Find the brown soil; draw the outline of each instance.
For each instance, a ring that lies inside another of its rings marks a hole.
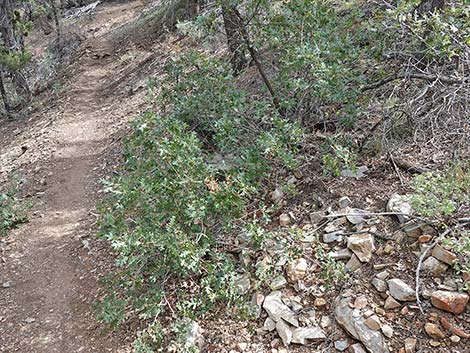
[[[112,259],[105,247],[89,236],[95,229],[96,218],[93,210],[98,200],[97,185],[100,172],[109,166],[103,162],[117,146],[119,133],[126,121],[136,115],[145,102],[145,91],[129,94],[128,88],[113,84],[131,71],[130,66],[137,68],[142,63],[135,59],[131,65],[118,58],[131,49],[113,48],[105,37],[111,30],[135,17],[142,6],[140,1],[121,4],[108,2],[99,6],[95,15],[78,23],[89,37],[84,41],[76,59],[60,80],[62,87],[51,99],[50,92],[37,99],[47,105],[23,121],[5,124],[0,131],[0,140],[4,141],[0,147],[0,177],[4,178],[11,170],[19,171],[26,179],[25,188],[33,203],[29,223],[13,231],[9,238],[0,241],[0,352],[128,352],[131,338],[115,334],[105,334],[102,327],[97,324],[92,305],[99,293],[98,279],[105,275]],[[141,51],[135,56],[144,61],[149,58],[150,52]],[[21,154],[21,146],[27,147],[26,153]],[[109,94],[109,87],[113,87],[113,95]]]

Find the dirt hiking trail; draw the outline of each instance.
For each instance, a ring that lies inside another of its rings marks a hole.
[[[10,161],[7,169],[19,168],[33,186],[30,193],[33,205],[28,223],[13,231],[11,235],[0,244],[0,352],[50,353],[89,352],[128,352],[128,338],[103,333],[103,327],[97,324],[92,305],[99,293],[97,281],[112,260],[103,255],[103,246],[91,237],[96,221],[93,210],[98,200],[97,188],[100,171],[105,168],[102,163],[116,142],[114,137],[127,120],[135,116],[144,101],[144,93],[123,98],[117,94],[107,94],[105,89],[125,71],[117,63],[117,54],[106,38],[109,31],[133,18],[142,5],[139,1],[124,4],[106,3],[99,6],[95,15],[88,20],[88,38],[82,42],[78,57],[67,70],[61,91],[33,120],[33,126],[25,124],[6,137],[7,144],[0,146],[0,161]],[[28,147],[25,154],[9,159],[5,156],[24,145]]]

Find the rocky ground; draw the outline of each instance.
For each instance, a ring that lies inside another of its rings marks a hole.
[[[320,165],[308,165],[297,175],[285,175],[283,181],[296,187],[298,195],[290,196],[272,186],[269,198],[279,206],[278,220],[270,227],[280,231],[285,242],[292,248],[301,250],[297,256],[287,256],[285,249],[273,243],[261,252],[243,251],[243,238],[233,239],[240,261],[251,266],[253,271],[241,274],[238,283],[241,293],[253,292],[252,303],[256,309],[255,320],[238,321],[222,311],[193,323],[187,341],[201,346],[202,352],[232,353],[339,352],[361,353],[469,352],[470,324],[469,296],[464,287],[466,280],[453,267],[458,255],[437,242],[443,231],[439,225],[427,223],[413,215],[399,177],[394,172],[388,161],[371,162],[355,171],[345,171],[336,179],[322,177]],[[140,2],[108,3],[96,7],[97,14],[82,23],[87,36],[81,45],[78,56],[61,78],[61,86],[55,91],[46,91],[35,112],[25,120],[1,125],[0,180],[13,170],[19,171],[25,180],[24,195],[35,204],[30,213],[30,223],[14,231],[9,238],[0,240],[0,352],[128,352],[136,327],[117,334],[102,334],[102,327],[96,323],[91,304],[99,295],[98,280],[112,268],[112,256],[107,246],[90,236],[96,231],[95,206],[99,199],[99,178],[112,172],[116,166],[120,140],[125,134],[127,121],[148,106],[143,88],[148,71],[155,73],[173,50],[180,51],[182,46],[160,43],[153,49],[113,47],[108,40],[112,31],[133,18],[135,10],[143,6]],[[254,272],[265,267],[274,268],[276,276],[267,281],[269,288],[255,289]],[[416,272],[419,267],[420,286],[416,291]],[[327,257],[337,260],[341,265],[329,263]],[[167,352],[179,352],[177,347],[168,347]]]

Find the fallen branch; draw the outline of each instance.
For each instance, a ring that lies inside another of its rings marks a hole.
[[[411,164],[411,163],[401,159],[395,159],[397,158],[391,160],[400,168],[406,171],[407,172],[414,174],[422,174],[430,171],[429,169],[421,167]]]
[[[427,254],[443,239],[454,230],[470,225],[470,221],[465,223],[460,223],[448,229],[439,235],[433,243],[428,247],[425,250],[420,256],[416,270],[416,281],[415,294],[418,306],[422,314],[424,314],[424,311],[422,307],[421,301],[419,297],[420,281],[420,273],[423,261]]]
[[[377,88],[395,80],[402,79],[416,79],[428,81],[439,81],[443,83],[450,84],[461,84],[469,80],[451,77],[434,75],[414,73],[403,74],[393,75],[371,84],[361,87],[361,92],[363,92]]]

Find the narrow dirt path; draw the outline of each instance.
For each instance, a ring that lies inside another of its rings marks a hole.
[[[111,141],[110,125],[116,122],[116,115],[124,117],[132,112],[132,101],[125,110],[121,102],[110,96],[103,96],[103,86],[114,78],[112,50],[102,38],[91,38],[82,44],[85,54],[71,67],[70,83],[53,110],[43,113],[54,117],[53,123],[41,137],[52,151],[51,160],[34,162],[35,171],[45,175],[40,203],[33,208],[30,222],[13,232],[3,250],[0,265],[0,352],[51,352],[128,352],[123,338],[102,334],[102,329],[97,323],[91,306],[97,295],[97,279],[100,275],[102,263],[93,246],[93,240],[87,238],[95,220],[91,212],[97,200],[95,191],[97,180],[95,170],[100,168],[99,162]],[[130,11],[135,9],[135,3],[104,5],[96,17],[102,21],[120,16],[126,21]],[[97,25],[106,28],[106,22]]]

